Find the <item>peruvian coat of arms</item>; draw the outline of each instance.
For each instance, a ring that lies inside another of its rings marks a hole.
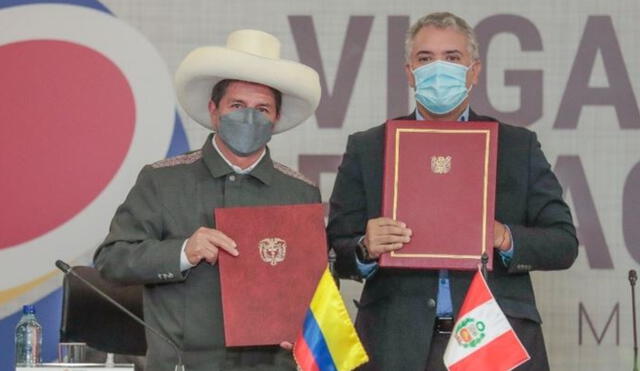
[[[467,348],[475,348],[483,340],[486,335],[485,333],[486,327],[484,322],[475,320],[471,317],[467,317],[456,326],[454,332],[453,336],[460,346]]]
[[[433,173],[438,174],[445,174],[450,172],[451,168],[451,164],[452,156],[431,156],[431,169]]]

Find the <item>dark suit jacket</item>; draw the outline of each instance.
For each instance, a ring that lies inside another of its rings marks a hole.
[[[509,266],[504,266],[496,251],[494,258],[494,271],[489,273],[489,284],[499,304],[507,316],[541,322],[536,306],[529,270],[556,270],[569,268],[577,256],[578,245],[569,209],[562,199],[562,190],[545,157],[535,134],[529,130],[500,123],[496,196],[496,220],[506,224],[511,228],[515,249]],[[356,327],[371,358],[371,362],[365,368],[387,370],[424,370],[433,332],[438,279],[438,270],[423,270],[379,269],[365,284],[359,305]],[[364,234],[367,220],[381,216],[381,199],[383,168],[384,124],[368,130],[351,135],[336,180],[330,203],[328,234],[330,245],[337,253],[336,270],[342,278],[361,279],[355,260],[358,239]],[[457,314],[474,272],[450,272],[450,283],[454,313]],[[497,121],[491,118],[480,116],[471,111],[469,121]],[[416,120],[414,114],[400,119]]]

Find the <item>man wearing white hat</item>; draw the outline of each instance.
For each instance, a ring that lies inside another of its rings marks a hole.
[[[123,283],[144,284],[144,317],[149,324],[158,329],[181,349],[184,363],[188,370],[239,370],[246,369],[272,370],[296,369],[290,353],[277,347],[225,348],[217,258],[219,253],[238,255],[235,242],[214,227],[213,210],[218,207],[311,203],[320,201],[319,189],[298,173],[271,160],[266,144],[273,134],[281,133],[303,122],[314,112],[320,100],[320,87],[317,73],[305,65],[280,59],[280,43],[274,36],[257,30],[241,30],[229,34],[226,47],[202,47],[191,52],[177,69],[175,81],[178,99],[187,113],[200,124],[213,130],[201,150],[157,162],[142,169],[135,186],[114,216],[108,236],[95,253],[95,265],[106,278]],[[147,370],[172,370],[177,361],[173,348],[152,334],[148,334]]]

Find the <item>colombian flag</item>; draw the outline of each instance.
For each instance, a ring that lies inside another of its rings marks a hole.
[[[368,361],[369,359],[360,341],[332,276],[327,268],[321,278],[312,300],[304,321],[302,332],[295,343],[293,353],[296,361],[301,370],[308,371],[351,370]]]

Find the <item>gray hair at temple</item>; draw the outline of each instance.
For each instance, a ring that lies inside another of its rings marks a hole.
[[[428,14],[419,19],[411,26],[407,32],[405,42],[405,57],[407,61],[409,61],[414,39],[416,35],[423,27],[432,26],[442,29],[451,27],[457,31],[465,35],[467,39],[467,46],[473,60],[478,60],[480,57],[478,43],[474,31],[465,20],[449,12],[437,12]]]

